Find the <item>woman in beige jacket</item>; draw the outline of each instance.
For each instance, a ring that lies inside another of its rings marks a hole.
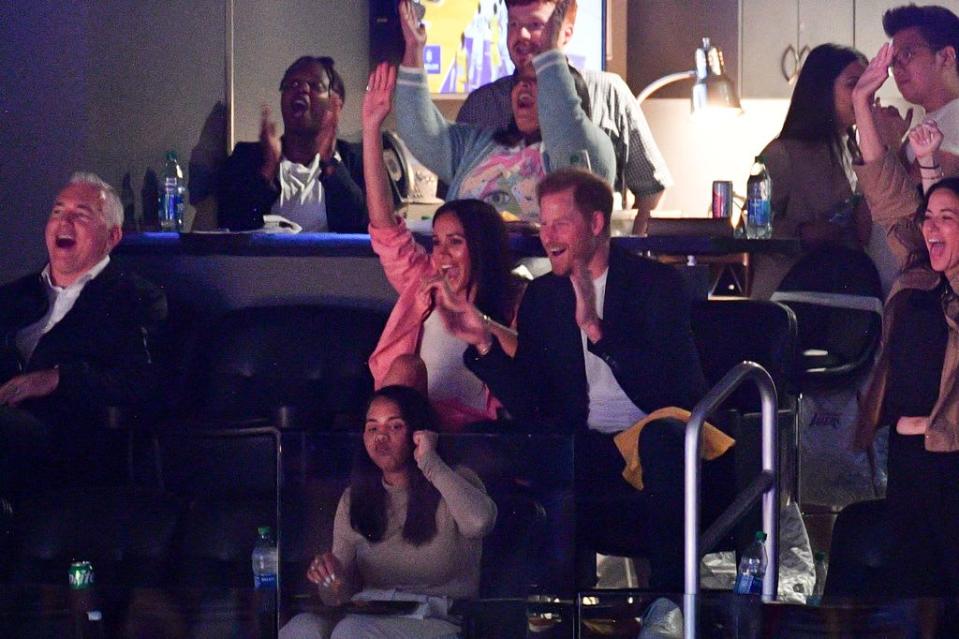
[[[895,540],[883,594],[898,596],[956,596],[959,592],[959,332],[959,210],[959,178],[953,177],[938,182],[923,196],[917,183],[896,152],[907,124],[893,108],[878,106],[874,94],[886,79],[894,52],[886,43],[866,69],[853,93],[863,163],[855,168],[875,222],[882,225],[902,270],[886,301],[881,355],[863,402],[857,436],[858,444],[870,445],[879,425],[890,425],[887,507]],[[935,161],[935,138],[919,156],[919,168],[926,178],[936,178],[943,172]]]

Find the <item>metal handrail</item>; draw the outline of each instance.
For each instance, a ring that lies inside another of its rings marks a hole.
[[[718,382],[694,408],[685,430],[684,470],[685,486],[684,513],[685,518],[684,541],[684,637],[694,639],[697,635],[697,603],[700,586],[700,554],[701,542],[699,534],[700,480],[700,466],[703,428],[707,415],[711,413],[743,382],[751,379],[756,382],[761,397],[762,431],[762,473],[724,512],[704,537],[715,540],[717,528],[729,528],[743,516],[761,492],[763,528],[767,535],[768,564],[763,582],[762,597],[764,601],[775,600],[778,578],[778,531],[779,473],[777,413],[778,403],[775,386],[770,374],[761,366],[753,362],[744,361],[733,368]]]

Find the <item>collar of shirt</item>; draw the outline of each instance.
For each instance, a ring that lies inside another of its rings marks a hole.
[[[64,292],[75,293],[76,297],[87,283],[99,275],[106,267],[110,260],[110,256],[106,255],[102,260],[97,263],[71,284],[66,287],[62,287],[55,285],[52,281],[50,274],[50,267],[49,262],[45,267],[41,273],[41,277],[48,287],[48,291],[52,291],[58,294]]]

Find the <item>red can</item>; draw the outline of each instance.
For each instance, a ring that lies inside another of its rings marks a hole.
[[[712,207],[711,205],[712,218],[721,219],[726,219],[730,217],[732,213],[733,199],[732,201],[733,189],[732,182],[716,180],[712,184]]]

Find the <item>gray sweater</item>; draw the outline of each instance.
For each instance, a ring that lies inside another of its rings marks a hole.
[[[487,495],[480,479],[468,468],[460,467],[454,471],[434,452],[423,460],[420,467],[426,477],[440,492],[441,498],[436,513],[437,533],[431,541],[416,547],[402,538],[402,531],[406,518],[408,494],[406,489],[385,485],[388,495],[388,523],[383,539],[373,544],[350,526],[350,490],[344,491],[335,514],[332,552],[343,565],[347,596],[366,588],[391,589],[423,595],[457,598],[475,597],[478,593],[483,537],[491,531],[496,521],[497,511],[495,504]],[[328,594],[321,587],[320,592],[327,600]]]

